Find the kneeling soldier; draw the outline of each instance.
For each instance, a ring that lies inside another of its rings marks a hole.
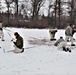
[[[15,47],[14,52],[16,53],[20,53],[24,52],[23,43],[23,39],[16,31],[14,34],[16,38],[16,42],[12,42],[14,43],[14,49]]]
[[[56,30],[49,30],[50,38],[51,36],[50,41],[52,41],[56,40],[55,37],[55,33],[58,31]]]

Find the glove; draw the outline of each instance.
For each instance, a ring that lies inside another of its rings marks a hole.
[[[16,46],[16,42],[12,42],[15,44]]]

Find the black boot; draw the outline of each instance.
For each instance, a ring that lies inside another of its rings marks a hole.
[[[57,39],[53,38],[55,39],[50,39],[50,41],[55,41]]]
[[[71,46],[75,46],[75,44],[71,44]]]
[[[63,51],[67,52],[67,50],[64,46],[63,49]]]
[[[69,38],[67,41],[68,42],[70,42]]]
[[[4,41],[6,40],[1,40]]]
[[[21,52],[22,54],[24,51],[24,47]]]
[[[69,48],[67,48],[67,51],[71,52],[71,49]]]

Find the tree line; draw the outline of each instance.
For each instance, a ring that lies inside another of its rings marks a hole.
[[[67,1],[63,0],[4,0],[2,4],[2,2],[0,2],[0,20],[3,20],[3,25],[6,26],[15,27],[19,27],[34,28],[49,28],[47,27],[53,28],[57,27],[58,28],[63,28],[67,25],[69,24],[67,23],[71,23],[75,25],[76,25],[76,1],[74,0],[65,0]],[[7,7],[2,6],[4,3],[6,6]],[[8,10],[4,11],[5,7]]]

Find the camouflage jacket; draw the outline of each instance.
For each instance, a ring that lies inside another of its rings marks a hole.
[[[64,41],[63,37],[62,39],[58,39],[55,43],[55,44],[53,45],[58,46],[59,43]]]
[[[73,35],[72,31],[73,33],[73,29],[69,26],[68,26],[65,31],[65,35],[68,36],[72,36]]]
[[[19,48],[22,49],[23,47],[23,38],[20,36],[18,36],[16,42],[13,43]]]

